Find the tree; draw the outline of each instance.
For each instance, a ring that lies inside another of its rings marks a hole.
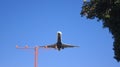
[[[84,1],[81,12],[81,14],[80,12],[81,16],[85,16],[89,19],[91,19],[98,18],[98,22],[100,20],[102,20],[103,24],[103,28],[108,28],[111,33],[113,36],[114,41],[113,43],[114,57],[119,63],[120,61],[120,0],[91,0],[87,2],[86,0],[84,0]]]

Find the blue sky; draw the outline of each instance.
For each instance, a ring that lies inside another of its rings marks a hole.
[[[39,56],[38,67],[82,67],[108,67],[106,66],[113,67],[119,67],[120,65],[114,58],[113,60],[114,53],[112,49],[113,47],[112,43],[113,43],[112,35],[111,34],[108,30],[109,29],[103,29],[102,26],[102,22],[98,22],[95,20],[86,19],[85,17],[81,17],[80,14],[81,9],[83,2],[82,0],[0,0],[0,67],[34,67],[34,50],[30,49],[26,50],[18,49],[15,48],[16,45],[23,46],[27,45],[31,46],[42,45],[52,44],[56,42],[56,32],[59,31],[63,32],[62,36],[62,41],[65,43],[76,45],[80,46],[80,48],[76,48],[72,49],[73,48],[61,50],[60,52],[56,50],[52,49],[39,49]]]

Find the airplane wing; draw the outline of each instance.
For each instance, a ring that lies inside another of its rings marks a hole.
[[[57,47],[56,44],[50,44],[52,45],[41,46],[39,47],[50,48],[56,48]]]
[[[67,48],[79,47],[80,46],[76,46],[67,44],[62,44],[62,47]]]

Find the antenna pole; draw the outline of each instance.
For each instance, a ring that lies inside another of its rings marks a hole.
[[[34,48],[35,50],[35,58],[34,67],[38,67],[38,49],[40,48],[36,47]]]
[[[34,51],[35,58],[34,56],[34,67],[38,67],[38,50],[40,47],[41,46],[30,47],[26,45],[25,47],[20,47],[16,45],[16,48],[21,49],[34,49],[35,53]]]

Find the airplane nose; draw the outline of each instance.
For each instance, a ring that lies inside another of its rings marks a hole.
[[[62,32],[60,31],[56,32],[59,34],[62,34]]]

